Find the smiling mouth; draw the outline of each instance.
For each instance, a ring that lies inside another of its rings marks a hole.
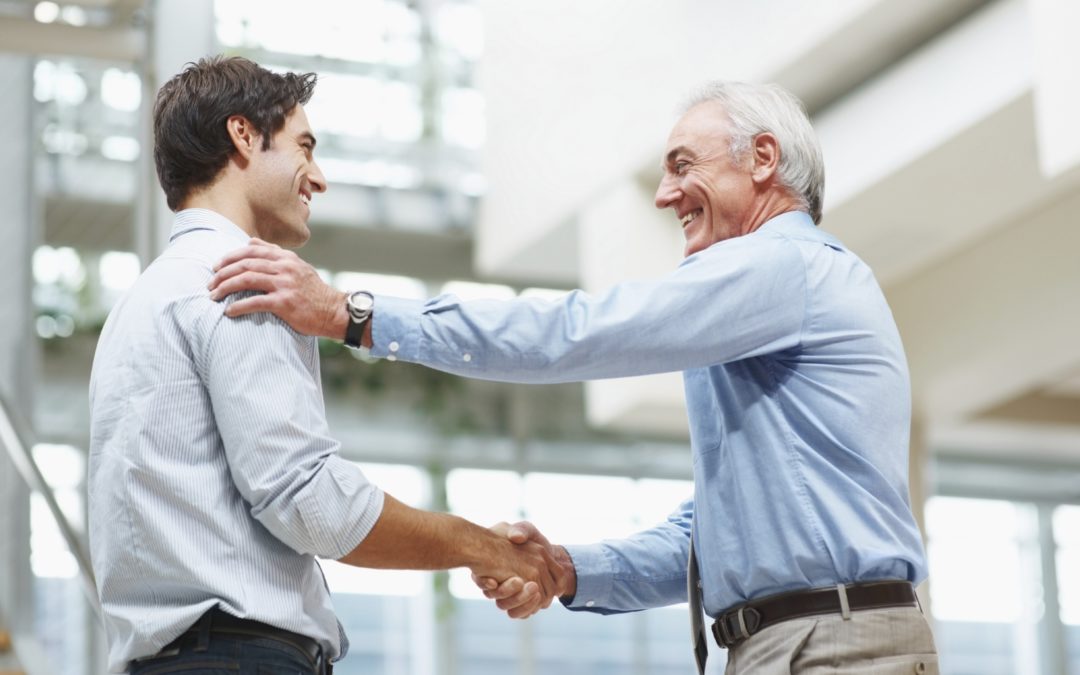
[[[300,193],[299,196],[300,201],[306,206],[310,207],[311,200],[311,196],[305,193]]]
[[[699,209],[690,212],[685,215],[680,219],[681,225],[684,229],[699,216],[703,211]]]

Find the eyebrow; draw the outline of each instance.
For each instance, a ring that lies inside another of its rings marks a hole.
[[[681,154],[685,154],[693,156],[693,153],[685,146],[680,145],[670,150],[666,155],[664,160],[661,164],[662,168],[667,165],[671,164]]]

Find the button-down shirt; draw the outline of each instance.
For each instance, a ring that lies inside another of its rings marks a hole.
[[[91,554],[104,616],[111,672],[123,672],[130,660],[156,653],[213,607],[316,639],[332,659],[348,649],[315,555],[338,559],[360,544],[381,513],[383,493],[365,479],[356,466],[338,457],[339,444],[329,436],[323,404],[317,344],[267,313],[234,320],[223,316],[226,304],[211,301],[207,289],[214,264],[229,251],[247,244],[249,237],[233,223],[211,211],[191,209],[177,213],[168,249],[153,262],[111,312],[100,338],[91,376],[91,442],[88,480]]]
[[[908,497],[909,377],[900,338],[888,305],[869,268],[834,237],[815,227],[807,213],[791,212],[772,219],[751,234],[725,240],[686,258],[671,274],[657,281],[623,283],[595,296],[576,291],[553,303],[534,299],[461,301],[445,295],[424,303],[376,296],[372,354],[419,363],[470,377],[530,383],[560,382],[683,371],[694,469],[694,495],[659,526],[629,538],[568,548],[578,575],[577,593],[570,607],[599,612],[623,612],[685,601],[689,534],[692,527],[702,575],[705,610],[712,616],[747,599],[789,590],[879,579],[923,580],[926,574],[924,550]]]

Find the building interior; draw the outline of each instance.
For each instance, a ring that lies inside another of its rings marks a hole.
[[[778,82],[803,99],[822,143],[827,171],[823,223],[874,269],[900,329],[912,376],[911,498],[927,544],[931,576],[918,592],[934,628],[943,673],[954,675],[1080,675],[1080,137],[1080,4],[1072,0],[837,0],[830,2],[702,0],[309,0],[0,0],[0,171],[9,190],[0,233],[0,675],[95,675],[105,672],[105,650],[86,547],[85,482],[90,430],[87,387],[96,340],[110,308],[167,242],[171,218],[154,174],[149,106],[158,87],[190,61],[215,53],[244,55],[274,70],[316,71],[320,82],[306,112],[319,138],[317,158],[330,186],[312,202],[311,241],[297,252],[340,289],[365,288],[406,297],[557,297],[574,288],[598,292],[622,280],[657,278],[679,264],[683,244],[676,217],[653,207],[665,140],[686,92],[711,79]],[[323,340],[320,349],[328,419],[343,454],[389,493],[414,506],[456,513],[481,524],[529,519],[555,543],[582,543],[623,536],[663,520],[692,490],[686,415],[679,373],[581,384],[521,385],[465,380],[404,363],[389,363]],[[525,621],[510,621],[476,590],[467,574],[363,570],[322,562],[351,649],[335,672],[397,675],[670,675],[693,672],[685,605],[609,617],[568,611],[556,605]],[[708,673],[723,673],[725,653],[714,646]]]

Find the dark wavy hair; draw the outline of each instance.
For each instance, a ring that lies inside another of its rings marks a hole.
[[[184,70],[165,83],[158,91],[153,112],[154,134],[154,158],[159,181],[166,195],[168,207],[175,212],[194,190],[212,184],[235,150],[227,131],[226,122],[233,114],[245,117],[262,137],[263,150],[269,149],[272,135],[283,127],[286,118],[296,106],[306,104],[313,92],[317,77],[315,73],[274,73],[245,58],[216,56],[187,64]]]

